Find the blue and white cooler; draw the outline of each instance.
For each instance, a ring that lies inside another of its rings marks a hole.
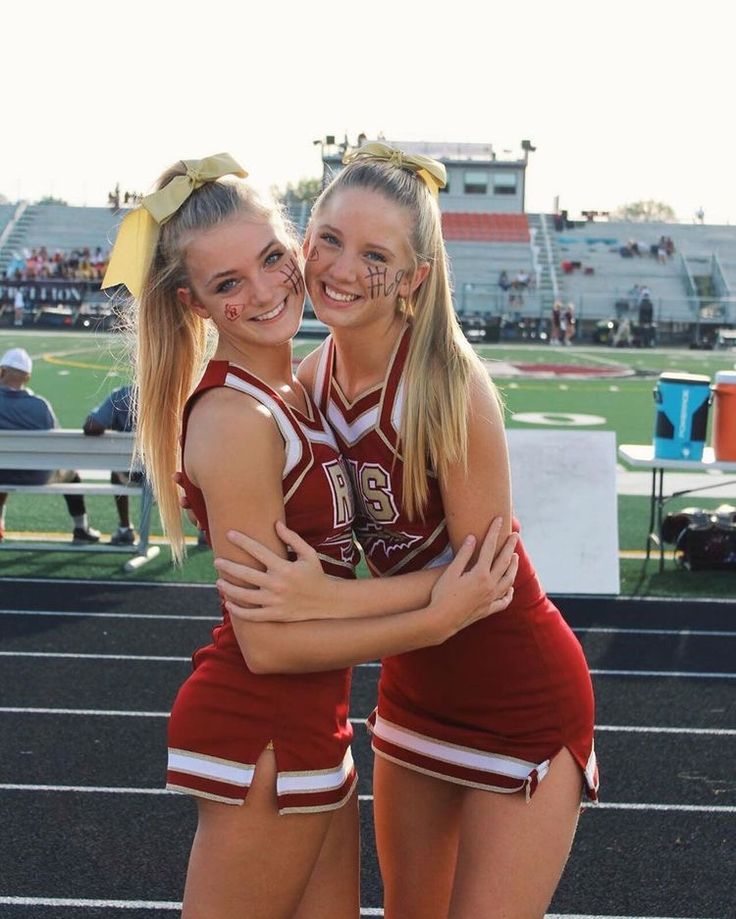
[[[654,397],[657,406],[654,435],[654,457],[665,459],[682,459],[698,461],[702,460],[707,428],[708,414],[711,397],[710,380],[708,376],[678,372],[667,372],[661,374],[654,390]]]

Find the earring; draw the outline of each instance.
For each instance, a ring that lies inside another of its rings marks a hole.
[[[407,310],[407,304],[406,299],[402,296],[397,297],[397,311],[399,315],[404,315]]]

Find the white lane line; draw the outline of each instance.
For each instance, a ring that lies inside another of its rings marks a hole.
[[[706,813],[717,814],[736,814],[736,805],[699,805],[677,804],[640,803],[618,802],[599,802],[595,804],[586,804],[586,813],[604,810],[671,812]],[[359,795],[359,801],[373,802],[373,795]],[[4,788],[1,784],[0,791]]]
[[[672,727],[643,726],[599,725],[595,725],[595,731],[600,732],[643,733],[668,734],[686,734],[720,736],[736,736],[736,729],[704,728]]]
[[[152,718],[168,718],[170,713],[166,711],[157,712],[145,711],[103,710],[50,708],[32,707],[0,707],[0,714],[49,715],[78,716],[123,717]]]
[[[660,678],[665,677],[683,678],[704,679],[736,679],[736,673],[708,672],[670,671],[663,671],[612,669],[596,669],[590,668],[590,674],[598,676],[623,676],[656,677]]]
[[[672,919],[672,917],[651,917],[639,915],[635,917],[625,916],[607,916],[587,914],[545,914],[544,919]],[[380,908],[361,908],[360,916],[384,916],[384,911]]]
[[[592,807],[592,809],[613,810],[642,811],[679,812],[736,814],[736,806],[716,805],[697,805],[641,803],[630,803],[600,802]]]
[[[680,677],[710,679],[736,679],[736,673],[704,672],[672,671],[637,670],[611,669],[590,669],[590,674],[598,676],[627,676],[650,677]],[[380,662],[369,662],[356,665],[357,668],[380,668]]]
[[[46,784],[1,783],[0,791],[52,792],[75,793],[105,794],[171,796],[178,793],[164,788],[107,787],[103,786],[73,786]]]
[[[220,622],[222,617],[187,614],[145,614],[123,613],[70,611],[33,610],[5,609],[0,611],[0,615],[19,616],[62,617],[90,619],[94,618],[146,620],[207,621]]]
[[[180,902],[169,901],[121,900],[109,900],[97,899],[0,896],[0,905],[19,906],[48,906],[58,908],[130,909],[165,910],[181,910],[182,906]],[[672,919],[672,917],[616,916],[607,916],[587,914],[546,914],[544,919]],[[382,908],[361,907],[360,916],[383,916],[384,912]]]
[[[723,637],[736,638],[736,631],[716,630],[664,629],[630,628],[618,627],[573,627],[572,630],[576,633],[620,634],[670,636],[683,637]]]
[[[84,908],[170,910],[181,910],[182,906],[181,902],[167,901],[106,900],[59,898],[23,897],[1,896],[0,904],[12,906],[37,906],[41,907],[48,906],[58,908]]]
[[[146,788],[95,786],[75,786],[39,784],[0,783],[0,792],[5,791],[104,794],[172,796],[180,793],[163,788]],[[736,805],[702,805],[608,802],[601,802],[590,806],[590,810],[623,810],[727,814],[736,813]],[[359,795],[359,801],[373,802],[373,795]]]
[[[179,614],[150,614],[40,610],[0,609],[0,615],[82,618],[87,619],[92,618],[170,620],[182,621],[186,620],[220,622],[222,617],[214,615],[207,616],[183,613]],[[618,627],[573,627],[574,633],[648,635],[683,637],[703,637],[736,638],[736,631],[721,630],[671,629],[657,629]]]
[[[164,656],[113,654],[94,654],[51,652],[22,652],[0,651],[0,657],[42,658],[47,659],[107,660],[141,661],[150,662],[191,662],[191,655],[185,656]]]
[[[7,707],[0,707],[0,714],[72,716],[125,717],[148,718],[168,718],[170,713],[166,711],[142,711],[79,709],[36,707]],[[681,734],[713,736],[736,736],[736,729],[651,726],[596,725],[594,729],[598,732]],[[348,718],[351,724],[365,727],[367,716]]]
[[[183,656],[159,656],[112,654],[96,654],[49,652],[12,651],[0,651],[0,657],[38,658],[47,659],[109,660],[153,662],[186,662],[191,663],[191,655]],[[601,669],[590,669],[590,674],[598,676],[674,677],[697,679],[736,679],[736,673],[708,672]],[[360,668],[380,668],[380,662],[370,662],[356,665]]]

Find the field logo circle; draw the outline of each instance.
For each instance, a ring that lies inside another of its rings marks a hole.
[[[556,426],[567,426],[571,427],[597,425],[606,424],[606,419],[600,416],[587,414],[578,414],[558,412],[525,412],[512,414],[512,420],[518,423]]]

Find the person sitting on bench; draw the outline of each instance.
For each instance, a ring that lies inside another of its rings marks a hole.
[[[131,401],[132,386],[128,385],[113,390],[104,401],[90,412],[83,425],[84,435],[98,436],[109,430],[124,432],[132,432],[134,428]],[[130,522],[129,509],[129,497],[125,495],[115,495],[115,501],[119,522],[118,528],[109,541],[113,545],[134,545],[136,538],[136,534]],[[126,485],[140,482],[142,477],[140,472],[124,471],[111,471],[110,480],[112,484]]]
[[[10,348],[0,359],[0,430],[50,430],[59,426],[50,403],[27,388],[32,372],[32,360],[24,348]],[[68,483],[79,483],[81,479],[76,471],[68,470],[49,471],[19,470],[0,470],[0,488],[2,483],[17,485],[45,485],[53,482]],[[73,524],[72,540],[76,544],[98,543],[101,533],[90,527],[83,495],[64,495]],[[0,491],[0,541],[5,536],[5,508],[8,494]]]

